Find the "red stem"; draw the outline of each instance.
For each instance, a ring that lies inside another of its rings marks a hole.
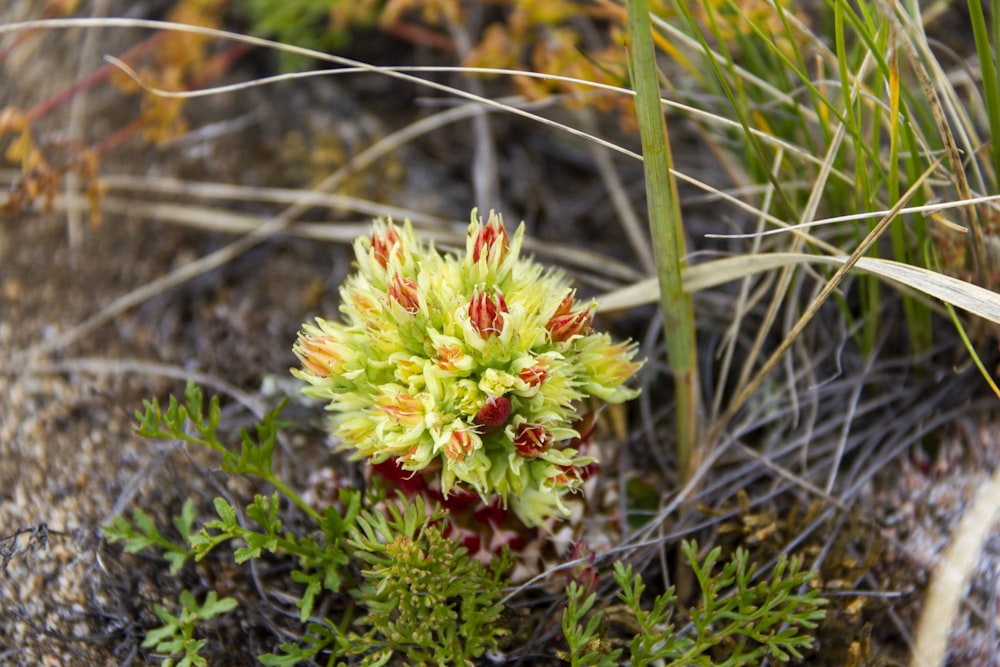
[[[87,90],[106,79],[119,68],[107,63],[83,79],[62,91],[48,100],[37,105],[27,112],[26,117],[27,122],[31,124],[43,117],[64,103],[71,99],[80,92]],[[143,55],[152,48],[164,33],[158,33],[141,42],[124,53],[120,59],[129,64]]]

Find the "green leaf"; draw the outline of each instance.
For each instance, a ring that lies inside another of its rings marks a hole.
[[[189,497],[182,507],[181,513],[173,518],[173,524],[185,543],[189,540],[194,523],[195,518],[194,505],[194,501]]]
[[[143,437],[170,437],[170,434],[164,431],[160,428],[160,424],[162,417],[159,404],[156,400],[144,400],[143,404],[145,409],[144,412],[136,411],[135,416],[138,423],[132,427],[135,432]]]
[[[236,608],[238,603],[236,599],[231,597],[219,598],[215,590],[210,590],[207,594],[204,602],[197,611],[197,616],[202,620],[208,620],[215,617],[229,612]]]
[[[361,664],[365,667],[381,667],[388,663],[394,652],[391,648],[386,648],[368,655],[363,659]]]
[[[213,502],[215,510],[221,521],[220,529],[225,530],[231,530],[239,527],[235,510],[224,498],[216,497]]]
[[[185,654],[181,661],[177,663],[177,667],[188,667],[192,666],[199,667],[206,667],[207,662],[203,657],[199,655],[200,651],[206,643],[206,640],[202,639],[200,640],[188,640],[183,646]]]
[[[141,647],[147,648],[156,646],[170,637],[174,636],[178,631],[179,619],[169,614],[164,607],[156,604],[155,611],[158,617],[165,622],[163,626],[149,630],[146,634]]]
[[[185,396],[186,410],[188,417],[198,426],[203,425],[203,394],[199,386],[194,382],[189,380],[186,385],[184,396]],[[175,400],[171,397],[173,407]]]
[[[283,654],[266,653],[258,657],[259,662],[263,665],[271,667],[291,667],[303,661],[308,660],[311,656],[305,654],[297,644],[286,643],[280,645],[279,649]]]
[[[188,640],[183,637],[177,637],[160,643],[156,645],[156,650],[161,653],[172,654],[178,654],[185,650]],[[178,663],[179,665],[184,663]]]
[[[276,533],[280,531],[281,527],[281,522],[277,518],[278,512],[280,508],[280,497],[276,492],[271,496],[256,495],[253,502],[247,509],[247,515],[253,520],[270,533]]]
[[[206,644],[206,640],[193,638],[195,625],[200,621],[206,621],[230,611],[236,607],[236,600],[232,598],[219,598],[215,591],[208,592],[203,603],[199,604],[193,593],[185,589],[179,596],[181,611],[179,616],[175,616],[158,604],[154,610],[164,625],[150,630],[146,634],[142,646],[146,648],[154,647],[157,652],[169,655],[163,664],[167,664],[204,666],[208,663],[199,653]],[[175,663],[174,656],[182,655],[181,659]]]
[[[128,553],[136,553],[154,544],[147,536],[136,533],[134,529],[123,516],[118,515],[113,518],[110,524],[103,527],[104,534],[112,543],[122,541],[126,542],[125,548]]]
[[[182,569],[184,565],[194,552],[167,551],[163,555],[164,559],[169,563],[169,572],[171,575],[175,575]]]
[[[204,528],[197,533],[191,536],[190,541],[191,548],[197,561],[202,559],[217,546],[223,542],[227,541],[233,537],[231,533],[222,533],[213,535],[208,532],[207,528]]]
[[[154,536],[159,537],[159,533],[154,523],[147,513],[137,507],[133,514],[133,520],[136,526],[142,533],[144,535],[152,537]]]
[[[179,600],[183,609],[186,611],[193,613],[197,612],[198,608],[197,600],[193,593],[187,589],[181,592]]]
[[[306,588],[303,593],[301,599],[295,604],[300,610],[300,622],[306,622],[312,613],[316,596],[321,592],[321,576],[316,573],[305,573],[295,569],[291,574],[292,581],[302,584],[306,584]]]
[[[235,561],[240,564],[245,562],[251,559],[260,558],[262,550],[266,550],[272,553],[276,551],[278,547],[278,542],[276,537],[269,535],[260,533],[245,531],[242,536],[247,545],[236,550],[235,555]]]
[[[273,453],[276,445],[278,432],[284,424],[279,418],[280,413],[288,402],[283,400],[279,405],[266,413],[262,419],[256,426],[256,438],[255,440],[245,428],[240,431],[240,453],[226,452],[224,456],[223,470],[236,474],[246,474],[253,475],[269,480],[273,477],[272,466]]]
[[[263,654],[259,659],[263,665],[285,666],[295,665],[312,658],[321,652],[327,650],[339,655],[345,655],[347,651],[347,640],[342,633],[335,628],[327,624],[315,623],[308,623],[307,632],[303,639],[303,644],[285,643],[279,646],[279,654]]]

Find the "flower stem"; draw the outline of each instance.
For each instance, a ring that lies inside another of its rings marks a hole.
[[[271,484],[281,493],[288,498],[312,519],[317,522],[321,521],[323,517],[314,508],[309,505],[294,491],[276,476],[272,475],[265,478]]]

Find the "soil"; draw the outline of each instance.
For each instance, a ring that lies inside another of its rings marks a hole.
[[[37,356],[29,350],[93,316],[119,297],[233,241],[231,237],[123,213],[105,215],[99,224],[86,224],[77,242],[71,243],[66,213],[28,209],[0,223],[0,345],[3,368],[0,378],[0,525],[3,571],[0,575],[0,665],[135,665],[158,662],[140,645],[146,628],[158,625],[154,605],[172,606],[184,582],[171,580],[159,564],[108,545],[100,530],[115,515],[139,506],[158,516],[172,516],[187,495],[203,499],[214,478],[194,472],[185,452],[174,445],[145,441],[133,434],[134,413],[145,399],[183,391],[183,376],[197,372],[232,406],[237,389],[259,396],[262,380],[269,375],[284,378],[295,361],[290,349],[301,323],[318,314],[336,312],[336,287],[348,268],[348,249],[285,236],[271,239],[216,269],[146,300],[69,344]],[[211,180],[249,185],[302,186],[329,165],[304,166],[285,157],[291,131],[368,144],[384,131],[372,115],[346,107],[352,98],[331,81],[313,86],[210,98],[185,110],[192,128],[221,128],[220,136],[204,140],[182,134],[164,146],[152,146],[136,137],[106,156],[101,173]],[[77,30],[4,37],[1,49],[11,48],[0,77],[1,104],[31,108],[73,84],[84,34]],[[136,102],[106,83],[86,92],[83,141],[96,143],[135,116]],[[66,133],[68,103],[37,123],[34,136],[56,156]],[[119,52],[147,36],[137,31],[105,30],[86,72],[100,67],[99,55]],[[249,632],[244,643],[213,664],[249,664],[263,651]],[[358,178],[353,186],[373,198],[400,186],[386,182],[375,189]],[[237,411],[233,425],[246,425],[260,402]],[[3,9],[0,23],[9,22],[33,3]],[[265,220],[274,208],[250,203],[244,208]],[[229,73],[233,80],[253,74],[252,61]],[[423,196],[426,205],[443,207],[444,197]],[[225,124],[233,118],[252,119],[233,131]]]
[[[157,665],[151,650],[140,646],[146,630],[159,624],[154,607],[173,603],[181,589],[212,577],[227,594],[257,599],[251,580],[219,560],[199,566],[198,573],[172,578],[154,556],[130,556],[104,539],[101,529],[114,515],[140,507],[154,516],[171,517],[190,496],[207,512],[213,495],[251,496],[245,481],[221,479],[211,458],[170,443],[146,441],[133,434],[134,415],[145,399],[179,393],[190,376],[225,399],[227,427],[237,429],[278,399],[275,394],[296,361],[290,349],[302,321],[337,312],[337,286],[350,269],[350,248],[289,233],[275,234],[218,267],[139,301],[67,340],[64,336],[116,304],[116,300],[231,243],[238,237],[145,214],[140,206],[152,202],[212,204],[218,201],[108,187],[109,205],[100,222],[73,224],[60,197],[50,212],[38,204],[0,220],[0,665]],[[433,110],[443,97],[367,74],[350,80],[323,78],[202,98],[184,106],[190,130],[156,146],[135,136],[102,157],[101,177],[127,176],[162,182],[173,179],[265,187],[303,188],[320,181],[360,151]],[[614,215],[587,147],[521,121],[493,115],[503,207],[511,218],[525,218],[533,238],[599,252],[632,267],[637,262],[612,219]],[[959,443],[945,446],[949,456],[927,463],[903,453],[892,462],[891,482],[868,487],[875,517],[904,527],[889,530],[893,547],[877,567],[917,568],[912,578],[881,575],[876,590],[911,580],[900,625],[912,623],[927,573],[982,476],[1000,461],[1000,437],[995,427],[981,427],[971,406],[945,428],[956,442],[979,441],[975,456]],[[460,233],[474,199],[472,124],[465,120],[458,131],[441,130],[403,147],[346,181],[338,192],[420,211],[446,231]],[[0,35],[0,107],[31,108],[66,90],[84,73],[100,68],[100,54],[120,54],[149,35],[141,31],[102,28],[96,47],[86,48],[80,29]],[[58,106],[34,124],[33,136],[55,160],[69,144],[96,144],[134,119],[139,103],[107,81]],[[998,546],[991,539],[961,623],[978,629],[976,642],[952,664],[988,664],[990,625],[996,623]],[[227,650],[209,664],[253,664],[255,655],[273,649],[280,624],[251,605],[238,626],[214,629]],[[282,460],[291,482],[303,486],[309,473],[334,457],[304,411],[301,430],[289,438]],[[863,628],[877,626],[871,657],[902,658],[904,643],[887,615],[892,601],[863,612],[845,631],[860,638]],[[394,51],[417,63],[436,63],[437,54],[378,35],[355,46],[360,59]],[[255,52],[240,58],[216,83],[242,81],[273,71],[274,58]],[[363,225],[367,216],[316,207],[304,219],[334,225]],[[273,202],[225,202],[226,207],[264,222],[282,210]],[[615,160],[629,197],[642,206],[641,172],[635,164]],[[619,334],[642,337],[650,310],[611,322]],[[25,0],[0,9],[0,24],[35,16],[36,3]],[[681,158],[687,170],[707,173],[704,154],[693,152]],[[721,330],[725,308],[707,302],[701,305]],[[129,3],[136,15],[155,16],[158,3]],[[618,132],[614,117],[600,118],[606,132]],[[706,209],[692,202],[692,219],[706,218]],[[1,176],[11,184],[17,173],[10,167]],[[579,263],[569,269],[595,277]]]

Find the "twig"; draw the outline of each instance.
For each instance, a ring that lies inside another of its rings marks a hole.
[[[954,625],[960,604],[967,591],[970,579],[978,558],[990,533],[988,528],[1000,511],[1000,468],[992,476],[980,488],[971,507],[962,518],[955,531],[951,542],[935,571],[927,593],[915,640],[915,645],[910,663],[911,667],[939,667],[946,663],[949,632]]]

